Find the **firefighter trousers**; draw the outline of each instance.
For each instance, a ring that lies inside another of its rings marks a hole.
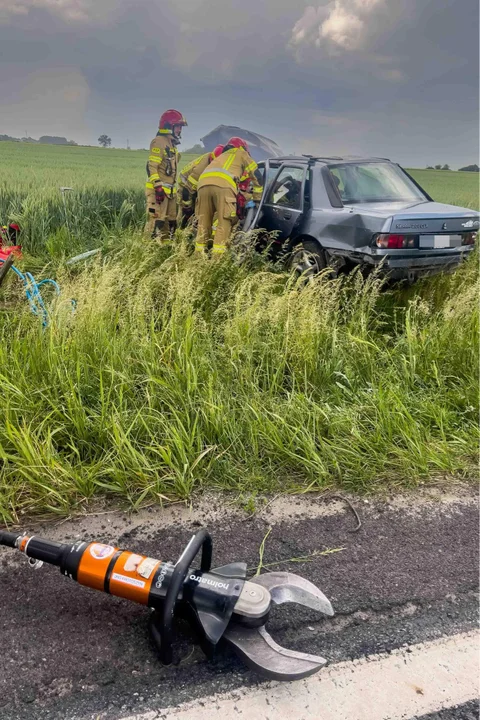
[[[222,252],[228,247],[232,226],[236,218],[236,195],[233,188],[229,188],[212,185],[204,185],[198,191],[198,198],[196,210],[198,221],[198,227],[196,243],[197,249],[201,250],[205,249],[211,237],[214,215],[217,214],[218,221],[213,248],[213,252]]]
[[[169,236],[170,229],[170,225],[176,221],[176,203],[175,196],[166,197],[161,204],[156,203],[155,193],[154,189],[146,188],[146,201],[147,219],[144,232],[148,233],[153,237],[157,237],[164,238]]]

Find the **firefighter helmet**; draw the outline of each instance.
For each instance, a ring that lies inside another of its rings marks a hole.
[[[180,144],[182,127],[187,125],[187,122],[184,116],[177,110],[170,109],[164,112],[160,118],[159,125],[159,133],[170,135],[172,144],[176,145]]]
[[[160,118],[159,125],[159,129],[168,131],[173,132],[173,125],[187,126],[187,122],[183,115],[178,111],[173,109],[169,109],[162,114]]]
[[[212,152],[212,156],[215,158],[222,154],[224,150],[224,146],[222,145],[217,145]]]
[[[243,139],[239,137],[232,137],[228,140],[227,145],[230,146],[238,148],[243,148],[248,152],[250,151],[249,150],[247,142]]]

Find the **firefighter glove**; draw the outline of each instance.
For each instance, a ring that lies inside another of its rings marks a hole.
[[[155,200],[157,204],[162,204],[166,197],[166,193],[161,185],[155,187]]]

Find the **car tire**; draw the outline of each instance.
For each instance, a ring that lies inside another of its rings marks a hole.
[[[289,257],[288,264],[288,269],[298,277],[302,277],[307,280],[312,278],[328,266],[326,255],[324,250],[313,240],[304,240],[295,246],[292,250]]]

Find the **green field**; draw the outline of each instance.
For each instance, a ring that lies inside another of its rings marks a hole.
[[[436,201],[457,205],[478,210],[480,206],[480,173],[447,171],[423,170],[411,169],[409,171],[415,179],[431,196]]]
[[[90,501],[106,496],[134,508],[189,496],[207,488],[231,490],[248,507],[259,493],[322,490],[333,488],[367,492],[447,479],[476,477],[478,465],[478,253],[454,274],[423,281],[411,288],[385,290],[375,276],[364,281],[359,274],[328,281],[321,276],[307,286],[253,253],[242,266],[227,254],[210,259],[198,254],[191,256],[181,235],[174,250],[146,242],[142,234],[144,165],[146,153],[71,147],[29,146],[1,143],[4,172],[0,193],[1,218],[19,220],[28,254],[22,265],[56,277],[63,291],[57,300],[45,294],[51,313],[47,330],[28,309],[18,279],[11,274],[0,295],[0,407],[0,522],[16,523],[31,513],[68,515],[84,511]],[[415,175],[436,199],[476,207],[476,175],[414,170]],[[69,268],[64,257],[102,244],[103,255]],[[65,230],[59,185],[73,186],[76,192],[67,198],[71,233]]]
[[[43,190],[49,188],[56,190],[61,186],[69,186],[79,189],[92,186],[103,189],[142,190],[145,177],[145,165],[148,154],[146,150],[107,149],[92,147],[37,145],[22,143],[1,142],[0,147],[3,173],[0,182],[0,188],[4,191],[13,187],[23,192],[30,188]],[[463,205],[467,207],[479,208],[479,174],[461,172],[411,169],[410,171],[415,178],[437,201]],[[182,165],[195,157],[183,154]]]
[[[4,174],[0,180],[2,190],[14,187],[24,190],[28,188],[57,189],[61,186],[84,188],[88,186],[111,189],[142,190],[146,176],[145,166],[148,155],[147,150],[106,149],[93,147],[61,146],[5,142],[1,142],[0,149]],[[183,154],[182,165],[195,157]]]
[[[46,260],[59,258],[99,246],[106,234],[128,228],[141,228],[144,222],[145,209],[144,205],[145,165],[148,152],[68,146],[30,145],[18,143],[2,142],[0,146],[2,161],[2,176],[0,180],[0,222],[17,221],[23,230],[22,242],[26,253]],[[73,191],[65,194],[66,209],[59,187],[72,187]],[[195,157],[186,155],[182,159],[182,165]],[[68,213],[68,233],[65,225],[65,209]]]
[[[59,257],[97,246],[106,232],[115,231],[129,227],[140,228],[144,220],[144,188],[147,151],[130,151],[89,147],[57,146],[2,142],[0,146],[2,161],[2,175],[0,181],[0,221],[17,220],[24,230],[23,243],[27,252],[45,259]],[[471,208],[479,208],[479,174],[443,171],[411,170],[412,174],[437,201],[451,203]],[[73,187],[73,191],[65,196],[71,234],[65,234],[65,212],[59,187]],[[194,156],[183,155],[182,166]]]

